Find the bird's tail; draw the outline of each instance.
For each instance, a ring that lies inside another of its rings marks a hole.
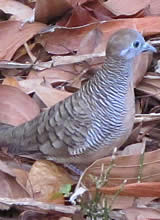
[[[28,130],[32,130],[31,129],[28,122],[24,124],[17,126],[6,124],[0,122],[0,148],[5,147],[9,148],[8,149],[8,152],[14,154],[24,154],[22,153],[29,154],[39,150],[37,144],[33,143],[33,139],[31,132],[29,134],[27,138],[24,131],[27,126],[25,125],[28,125]],[[34,134],[33,135],[34,137]]]
[[[11,144],[9,143],[10,139],[9,137],[11,133],[11,131],[14,127],[13,125],[7,124],[0,122],[0,148],[3,147],[7,147]]]

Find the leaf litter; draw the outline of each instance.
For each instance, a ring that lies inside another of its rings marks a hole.
[[[20,124],[35,117],[42,111],[67,97],[79,88],[82,83],[95,73],[91,70],[99,67],[103,64],[105,46],[110,35],[115,31],[121,28],[128,27],[138,30],[148,39],[159,48],[160,43],[158,39],[160,27],[159,1],[155,0],[140,1],[120,0],[97,1],[93,0],[81,0],[75,1],[67,0],[59,1],[53,0],[39,1],[20,1],[9,0],[0,2],[0,8],[3,12],[3,16],[0,15],[0,62],[0,95],[0,121],[7,124],[16,125]],[[30,215],[38,218],[49,219],[48,214],[56,219],[69,218],[76,216],[80,219],[84,219],[81,214],[80,207],[69,204],[69,198],[65,197],[60,189],[66,189],[69,185],[72,193],[76,183],[76,190],[80,187],[84,187],[88,192],[83,194],[81,200],[92,201],[95,195],[97,182],[105,182],[98,190],[102,195],[99,201],[102,207],[106,199],[111,209],[109,215],[113,218],[123,219],[123,215],[128,219],[160,219],[159,209],[160,187],[159,161],[160,155],[159,147],[160,93],[159,60],[159,55],[143,54],[136,59],[134,70],[134,81],[136,97],[136,110],[135,125],[132,133],[128,140],[115,155],[98,160],[88,167],[78,181],[72,179],[67,170],[50,162],[40,160],[36,161],[32,158],[22,158],[9,155],[3,150],[0,155],[0,173],[1,179],[0,196],[1,210],[14,206],[21,209],[21,218],[28,219]],[[123,210],[123,214],[119,211]]]

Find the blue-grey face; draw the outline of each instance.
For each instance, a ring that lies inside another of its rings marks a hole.
[[[113,34],[110,38],[108,42],[106,50],[106,54],[113,56],[120,57],[126,59],[131,59],[143,52],[149,51],[154,52],[156,52],[156,48],[155,48],[146,42],[141,34],[135,30],[129,29],[121,29]]]

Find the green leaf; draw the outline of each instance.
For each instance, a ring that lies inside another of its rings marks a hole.
[[[70,184],[66,184],[60,187],[60,191],[58,192],[65,194],[63,195],[68,196],[71,191],[71,189],[72,185]]]

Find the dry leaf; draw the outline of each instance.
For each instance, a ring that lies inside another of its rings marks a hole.
[[[156,150],[158,151],[153,151],[149,153],[144,153],[144,162],[140,161],[142,156],[138,155],[122,156],[117,156],[114,161],[112,166],[111,164],[112,158],[108,157],[95,161],[89,168],[88,167],[80,179],[77,187],[79,187],[79,184],[82,183],[82,185],[87,187],[90,192],[92,192],[93,197],[95,190],[95,184],[92,177],[96,177],[99,179],[102,174],[104,174],[102,170],[102,165],[104,165],[103,168],[104,172],[107,171],[107,168],[110,169],[109,175],[108,175],[106,184],[98,190],[103,193],[103,198],[107,196],[107,204],[112,204],[112,208],[116,208],[120,209],[130,207],[134,204],[135,198],[138,198],[137,203],[146,204],[151,201],[156,197],[160,197],[160,178],[158,164],[160,163],[159,158],[160,150]],[[113,204],[113,198],[118,192],[118,194]],[[124,179],[128,181],[123,186],[121,185],[124,181]],[[137,183],[138,179],[138,175],[141,182]],[[142,200],[143,196],[146,198]],[[141,171],[139,170],[141,166]]]
[[[80,45],[78,53],[78,55],[83,54],[89,54],[94,53],[96,48],[100,45],[100,43],[102,40],[103,35],[102,32],[97,29],[94,29],[92,30],[88,33],[86,35],[81,42]]]
[[[143,151],[144,153],[145,148],[145,144],[143,142],[139,142],[141,143],[132,144],[126,147],[125,148],[123,151],[119,151],[119,155],[124,156],[130,155],[141,154]]]
[[[51,20],[55,19],[56,17],[61,16],[68,10],[72,8],[70,4],[69,4],[67,0],[59,0],[61,1],[53,0],[38,0],[36,1],[35,14],[35,21],[37,21],[41,22],[46,23]]]
[[[48,107],[50,107],[54,105],[58,102],[65,99],[66,98],[72,94],[68,92],[59,90],[52,88],[47,87],[43,84],[44,80],[42,79],[29,79],[27,80],[19,81],[20,86],[22,87],[25,92],[29,92],[34,91],[36,94],[44,104]],[[54,80],[55,82],[55,79]]]
[[[160,80],[159,76],[155,77],[157,76],[154,77],[151,73],[148,73],[146,76],[145,80],[144,78],[143,80],[137,87],[137,89],[149,95],[155,96],[153,97],[159,100],[160,100]]]
[[[134,73],[133,77],[134,79],[133,84],[134,82],[135,87],[141,82],[144,76],[145,75],[148,68],[151,63],[152,59],[152,54],[150,53],[144,53],[137,57],[136,58],[134,62]]]
[[[87,33],[95,27],[89,26],[89,27],[76,29],[58,29],[52,33],[48,33],[44,34],[37,38],[37,43],[40,43],[47,51],[48,52],[52,54],[67,54],[78,50],[80,42]]]
[[[27,184],[27,190],[29,190],[34,196],[34,198],[36,198],[42,201],[44,201],[56,203],[63,203],[64,201],[63,195],[60,192],[60,188],[66,184],[72,184],[73,182],[64,168],[58,166],[51,162],[47,161],[36,161],[32,167],[29,173],[29,178]]]
[[[148,183],[139,183],[129,184],[125,184],[122,190],[121,189],[122,186],[108,187],[102,187],[98,190],[104,194],[109,195],[114,195],[118,192],[120,193],[117,195],[123,196],[140,197],[160,197],[160,183],[158,182],[150,182]],[[95,191],[95,188],[91,188],[90,192]]]
[[[0,41],[3,42],[0,46],[0,59],[9,60],[12,58],[17,49],[30,39],[36,34],[43,28],[45,27],[45,25],[41,23],[29,23],[23,24],[22,22],[14,21],[3,21],[5,22],[0,22]]]
[[[114,14],[117,16],[124,15],[133,15],[142,10],[143,9],[147,8],[149,6],[150,2],[150,0],[140,0],[142,1],[136,0],[132,1],[128,0],[109,0],[103,4],[108,8],[106,9],[108,9]]]
[[[1,178],[0,185],[0,197],[2,197],[7,198],[5,197],[17,199],[18,198],[23,198],[28,197],[28,195],[22,187],[18,184],[17,183],[14,177],[8,175],[0,171],[0,180]],[[0,209],[3,209],[3,205],[2,206],[1,204]]]
[[[137,183],[137,178],[139,175],[139,171],[141,162],[140,161],[142,156],[140,155],[130,155],[128,156],[117,156],[114,161],[113,164],[114,164],[109,175],[109,178],[107,183],[107,187],[116,186],[118,186],[123,183],[123,181],[127,179],[127,183]],[[160,150],[155,150],[157,151],[148,152],[144,154],[143,169],[142,171],[141,182],[155,182],[160,181],[159,167],[160,159],[159,161],[160,154]],[[99,177],[102,171],[102,165],[104,165],[104,170],[108,169],[106,168],[110,166],[111,166],[112,157],[106,157],[96,161],[90,166],[86,170],[83,175],[81,180],[83,184],[84,184],[89,188],[95,185],[89,176],[90,175],[91,175]]]
[[[150,7],[149,8],[151,15],[160,15],[160,1],[158,0],[150,0]]]
[[[40,112],[40,110],[38,106],[34,101],[34,100],[24,93],[19,89],[15,87],[4,85],[0,85],[0,122],[1,122],[14,125],[18,125],[30,120],[36,117]]]
[[[123,210],[126,216],[127,220],[149,220],[153,219],[151,220],[157,220],[155,219],[159,220],[160,218],[160,211],[158,209],[145,207],[143,208],[144,207],[140,208],[136,208],[132,207],[132,208],[125,209]]]
[[[1,0],[0,3],[0,9],[6,13],[12,14],[12,15],[10,20],[14,20],[25,21],[33,16],[33,10],[29,7],[25,5],[20,2],[12,0]]]
[[[41,35],[41,37],[37,39],[37,43],[38,42],[43,45],[48,52],[52,54],[67,54],[79,50],[80,43],[84,37],[88,33],[92,30],[96,28],[98,28],[103,33],[104,37],[99,46],[102,50],[102,53],[105,49],[106,44],[109,37],[112,33],[120,29],[121,28],[132,28],[137,30],[142,33],[143,33],[144,36],[154,35],[159,33],[160,23],[160,17],[156,16],[152,16],[154,17],[135,18],[129,19],[121,19],[113,20],[106,22],[101,23],[103,24],[91,24],[88,26],[70,29],[64,28],[55,29],[54,32]]]
[[[42,87],[42,86],[40,87],[38,88],[37,86],[36,90],[36,94],[43,102],[47,107],[50,107],[63,100],[69,96],[73,94],[65,91],[58,90],[53,88]]]
[[[6,85],[15,87],[20,88],[20,87],[19,83],[15,77],[5,77],[3,81],[2,85]]]
[[[85,10],[87,9],[81,6],[82,5],[77,5],[72,11],[72,13],[70,17],[68,18],[70,19],[63,20],[59,22],[57,22],[57,26],[58,25],[69,27],[73,27],[80,26],[95,22],[98,20],[93,16],[92,15],[89,11],[90,10]]]
[[[52,83],[53,83],[53,80],[55,80],[55,82],[60,80],[64,80],[67,81],[71,80],[75,77],[76,73],[77,73],[73,67],[69,68],[67,67],[70,65],[65,65],[67,66],[62,67],[64,66],[60,67],[47,69],[44,70],[39,72],[37,71],[32,70],[29,74],[27,78],[28,79],[33,79],[42,78]]]

